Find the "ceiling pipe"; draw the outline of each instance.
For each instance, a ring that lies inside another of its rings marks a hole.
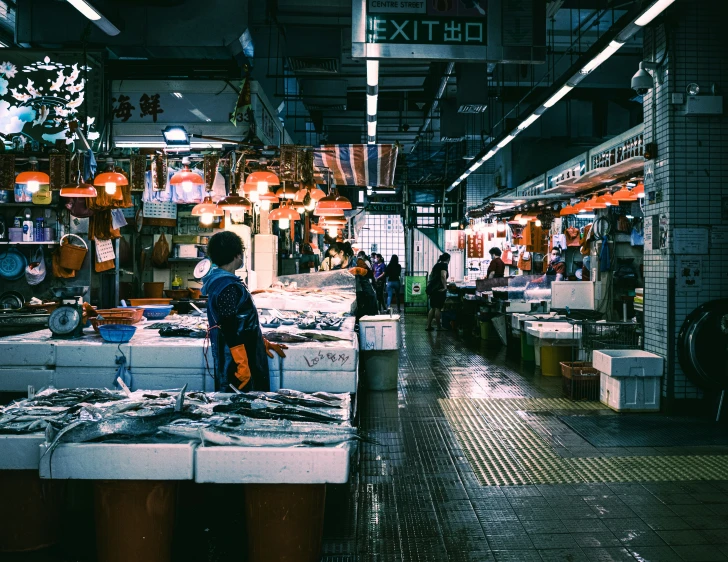
[[[413,153],[420,141],[421,137],[430,125],[433,115],[439,104],[439,101],[444,94],[445,89],[450,78],[454,71],[454,62],[449,62],[445,72],[442,78],[436,95],[429,109],[426,117],[419,131],[418,138],[416,139],[410,152]]]

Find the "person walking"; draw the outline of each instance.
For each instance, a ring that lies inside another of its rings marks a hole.
[[[391,309],[392,300],[396,295],[397,307],[397,311],[401,312],[400,304],[401,276],[401,271],[402,269],[397,255],[392,255],[389,264],[385,267],[385,272],[387,295],[387,301],[386,308]]]
[[[441,328],[441,313],[446,299],[448,271],[450,259],[450,254],[444,252],[433,267],[428,280],[426,291],[430,299],[430,309],[428,313],[428,318],[426,330],[430,331],[434,330],[432,324],[434,319],[439,331]]]
[[[386,282],[385,279],[385,273],[386,265],[381,254],[375,254],[372,255],[374,260],[374,284],[377,297],[378,307],[380,311],[386,309],[386,302],[384,296],[384,291]]]
[[[271,343],[263,337],[259,322],[257,309],[247,288],[234,272],[243,265],[243,245],[239,236],[232,232],[224,231],[211,236],[206,252],[214,266],[203,279],[202,294],[208,297],[207,311],[210,339],[215,371],[215,391],[228,392],[231,385],[242,391],[270,391],[270,386],[267,356],[273,358],[273,352],[284,358],[287,346]]]

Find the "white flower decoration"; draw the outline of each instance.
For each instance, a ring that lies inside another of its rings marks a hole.
[[[7,61],[0,64],[0,73],[4,75],[8,78],[12,78],[16,76],[17,72],[16,66],[10,62]]]

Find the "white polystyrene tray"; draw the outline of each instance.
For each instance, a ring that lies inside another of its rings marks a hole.
[[[40,452],[39,448],[45,441],[44,433],[35,433],[24,435],[0,435],[0,470],[36,470],[38,467]]]
[[[612,377],[618,378],[623,377],[662,377],[663,373],[663,358],[655,354],[640,350],[595,350],[593,353],[593,365],[595,369]]]
[[[566,322],[550,322],[528,321],[524,325],[526,332],[536,338],[543,340],[573,340],[580,338],[580,328]]]
[[[189,443],[176,444],[160,443],[84,443],[59,445],[51,454],[43,456],[46,445],[40,445],[40,477],[46,479],[115,480],[189,480],[194,478],[194,452],[197,444]]]
[[[348,444],[335,447],[213,447],[198,447],[195,459],[195,481],[199,483],[245,483],[268,484],[297,484],[346,483],[349,477],[351,452],[352,446]]]

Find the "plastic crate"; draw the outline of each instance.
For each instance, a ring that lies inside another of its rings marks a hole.
[[[599,372],[588,362],[561,362],[562,380],[562,388],[564,396],[573,400],[582,400],[599,401],[600,383]]]

